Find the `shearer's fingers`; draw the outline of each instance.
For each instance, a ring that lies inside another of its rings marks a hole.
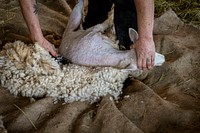
[[[50,52],[51,55],[55,57],[58,56],[57,52],[54,50],[52,44],[50,43],[46,40],[44,40],[42,44],[42,48],[43,47],[49,52]]]
[[[154,67],[155,63],[155,55],[154,55],[150,57],[152,58],[151,59],[152,67]]]
[[[54,50],[53,50],[52,46],[51,48],[48,48],[48,50],[51,54],[52,56],[56,57],[57,56],[57,52]]]
[[[142,69],[142,59],[138,58],[138,59],[137,63],[138,69]]]
[[[142,62],[142,70],[143,70],[147,69],[147,65],[146,61],[147,63],[146,59],[143,59]]]
[[[147,69],[151,69],[152,67],[152,59],[151,58],[147,58],[146,61],[146,63]]]

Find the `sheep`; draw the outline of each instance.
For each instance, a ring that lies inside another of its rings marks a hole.
[[[75,7],[74,8],[69,18],[67,26],[63,35],[61,44],[59,48],[59,53],[63,56],[71,61],[72,63],[80,65],[89,66],[106,66],[118,68],[123,69],[138,70],[137,65],[136,53],[134,49],[130,50],[126,50],[124,51],[113,48],[112,45],[114,42],[106,36],[102,34],[109,26],[112,22],[112,17],[111,17],[101,24],[99,24],[90,28],[86,30],[78,29],[80,27],[81,23],[83,6],[84,4],[83,0],[79,0]],[[156,53],[155,56],[155,66],[159,66],[162,65],[165,60],[163,55]],[[133,43],[138,39],[138,35],[136,31],[134,29],[130,28],[129,30],[129,34],[130,38]]]

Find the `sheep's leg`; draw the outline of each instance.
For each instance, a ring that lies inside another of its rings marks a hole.
[[[134,52],[130,51],[117,51],[116,49],[116,51],[109,53],[111,54],[107,53],[107,55],[105,52],[103,56],[102,54],[102,62],[105,62],[107,66],[110,66],[122,69],[128,69],[126,68],[134,70],[138,69],[137,68],[136,60],[136,56]]]
[[[82,16],[82,12],[84,3],[83,0],[79,0],[75,7],[74,8],[69,18],[66,30],[64,31],[67,32],[76,30],[79,26],[81,22]]]

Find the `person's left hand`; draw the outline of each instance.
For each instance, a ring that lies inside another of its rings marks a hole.
[[[58,55],[52,44],[47,40],[45,40],[47,39],[42,36],[40,39],[34,41],[40,42],[39,43],[40,45],[49,52],[50,52],[51,55],[55,57],[59,56]]]
[[[134,43],[136,44],[133,44],[129,47],[132,49],[134,48],[136,50],[137,58],[137,64],[138,68],[143,70],[147,69],[151,69],[154,65],[155,53],[155,45],[153,39],[154,38],[146,39],[140,38]]]

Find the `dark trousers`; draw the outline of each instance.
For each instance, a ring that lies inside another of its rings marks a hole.
[[[120,47],[122,46],[126,48],[126,49],[130,49],[130,46],[132,43],[129,37],[128,30],[130,27],[136,30],[137,32],[137,17],[136,10],[134,2],[134,0],[89,0],[88,11],[88,13],[85,18],[85,22],[83,23],[83,27],[86,29],[90,27],[103,22],[107,19],[108,15],[109,10],[110,11],[113,4],[114,2],[114,20],[116,35],[119,42]]]

